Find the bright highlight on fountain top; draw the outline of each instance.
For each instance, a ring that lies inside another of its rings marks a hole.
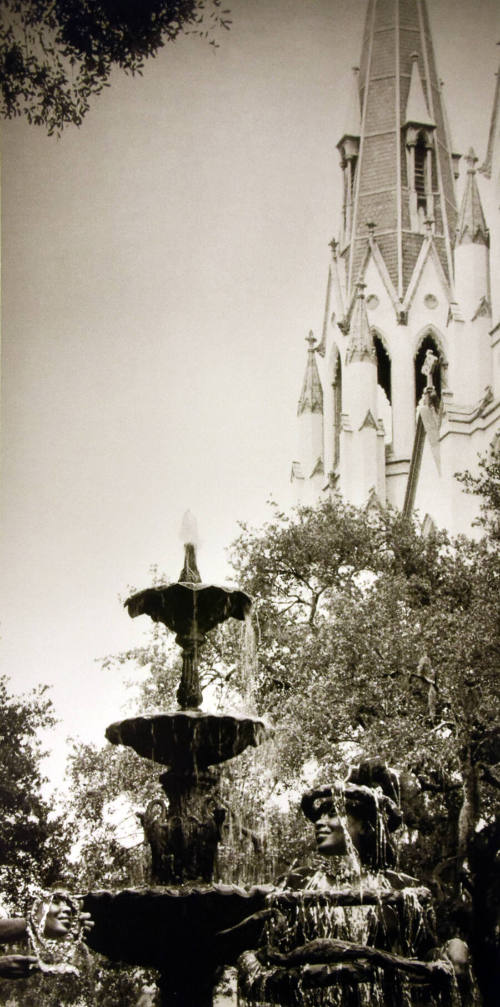
[[[196,518],[189,509],[183,515],[180,531],[181,542],[185,545],[192,545],[195,547],[199,545],[198,528]]]

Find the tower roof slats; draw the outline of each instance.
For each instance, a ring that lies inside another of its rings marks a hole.
[[[451,278],[451,249],[456,223],[455,196],[450,144],[443,112],[425,0],[370,0],[366,18],[360,63],[359,90],[363,114],[352,210],[351,230],[346,239],[350,244],[347,273],[348,288],[351,295],[357,279],[368,239],[367,222],[375,222],[377,238],[392,281],[403,297],[425,235],[422,217],[415,227],[416,203],[410,220],[409,190],[414,181],[408,177],[408,143],[416,142],[414,138],[408,139],[404,128],[410,125],[427,130],[426,149],[432,149],[432,167],[426,169],[426,191],[446,274]]]

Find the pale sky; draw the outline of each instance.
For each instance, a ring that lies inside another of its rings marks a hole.
[[[147,64],[142,79],[117,75],[78,129],[68,128],[59,141],[20,121],[3,125],[3,586],[1,606],[2,667],[17,692],[48,682],[61,722],[52,739],[55,751],[51,773],[61,764],[66,735],[101,740],[107,723],[120,717],[125,693],[119,674],[100,672],[98,658],[141,642],[148,620],[130,621],[117,596],[150,583],[149,566],[156,563],[175,579],[183,563],[179,527],[186,507],[196,514],[202,542],[198,560],[204,580],[222,580],[226,574],[225,549],[235,536],[239,518],[261,524],[270,494],[285,506],[290,502],[289,475],[295,444],[295,412],[305,361],[305,335],[321,327],[330,240],[337,232],[340,173],[336,148],[345,116],[345,94],[351,66],[358,63],[367,0],[228,0],[234,24],[217,49],[184,37]],[[471,143],[484,158],[498,57],[499,19],[496,0],[429,0],[438,71],[442,75],[455,148],[465,154]]]

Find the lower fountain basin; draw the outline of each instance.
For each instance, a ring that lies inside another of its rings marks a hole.
[[[191,709],[131,718],[111,724],[106,731],[106,737],[112,744],[122,744],[132,748],[139,755],[182,772],[194,772],[223,762],[240,754],[249,746],[257,747],[268,735],[270,730],[263,721],[250,717],[234,715],[219,715]]]
[[[182,987],[185,976],[194,971],[211,971],[222,965],[231,963],[248,945],[245,934],[231,942],[216,939],[220,932],[236,926],[248,917],[265,908],[267,895],[273,889],[269,886],[256,886],[246,890],[238,886],[217,884],[201,885],[192,884],[174,888],[159,887],[148,889],[132,889],[119,892],[99,891],[89,893],[83,897],[83,910],[91,915],[94,924],[85,940],[93,950],[114,960],[145,967],[153,967],[170,976],[174,987],[176,983]]]

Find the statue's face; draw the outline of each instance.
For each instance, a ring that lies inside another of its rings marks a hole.
[[[346,841],[346,837],[343,825],[334,806],[332,804],[323,808],[320,816],[315,822],[315,835],[318,852],[326,856],[339,856],[346,855],[348,851]],[[363,830],[363,824],[360,819],[348,813],[344,821],[354,847],[359,851],[359,843]]]
[[[71,907],[65,897],[59,893],[54,893],[50,905],[47,915],[46,924],[50,926],[54,933],[56,932],[62,936],[67,934],[73,914]]]

